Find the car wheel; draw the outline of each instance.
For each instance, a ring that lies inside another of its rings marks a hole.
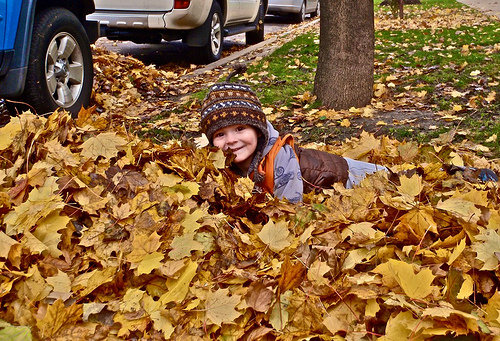
[[[246,32],[246,43],[250,45],[259,43],[260,42],[264,41],[264,29],[265,11],[263,2],[261,0],[259,6],[258,14],[257,17],[256,22],[257,20],[257,25],[256,30],[248,32]]]
[[[318,1],[314,12],[311,13],[311,18],[317,17],[320,13],[320,2]]]
[[[207,19],[209,23],[208,35],[206,38],[206,45],[199,47],[195,48],[201,63],[202,62],[207,63],[213,62],[219,59],[221,55],[222,49],[223,39],[223,35],[222,12],[219,4],[215,1],[214,1],[209,15]]]
[[[299,12],[293,15],[293,18],[296,23],[300,23],[304,21],[305,19],[305,1],[302,1],[301,7]]]
[[[82,25],[73,13],[63,8],[51,8],[40,13],[35,19],[30,50],[27,75],[23,98],[41,113],[51,112],[60,107],[70,111],[75,118],[81,108],[89,105],[93,80],[93,66],[89,40]]]

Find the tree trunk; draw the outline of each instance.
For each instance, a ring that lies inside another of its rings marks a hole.
[[[373,93],[374,71],[374,9],[373,0],[336,0],[334,1],[323,1],[321,5],[320,38],[319,56],[314,88],[314,93],[326,107],[338,110],[347,109],[351,107],[361,107],[370,104]]]

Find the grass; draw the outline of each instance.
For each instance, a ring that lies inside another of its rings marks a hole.
[[[375,10],[379,19],[390,23],[389,28],[376,30],[375,59],[375,81],[386,85],[390,90],[389,100],[408,99],[400,105],[405,109],[430,110],[441,115],[460,116],[463,120],[453,125],[468,133],[460,135],[491,148],[495,156],[500,156],[500,146],[498,141],[484,142],[494,134],[500,135],[500,123],[497,118],[500,108],[500,21],[480,19],[480,24],[476,24],[474,15],[460,25],[432,27],[424,15],[430,15],[431,20],[441,21],[449,10],[461,9],[464,5],[453,0],[422,0],[422,5],[405,6],[406,22],[420,23],[421,27],[397,27],[398,19],[393,19],[388,6],[379,7],[381,0],[375,0]],[[299,36],[277,49],[274,53],[248,68],[246,82],[250,83],[258,95],[264,107],[274,108],[278,123],[294,132],[303,132],[302,137],[307,141],[321,141],[343,137],[339,133],[342,129],[339,122],[320,115],[313,119],[308,116],[311,109],[320,108],[320,103],[314,99],[304,100],[304,94],[312,93],[319,49],[319,35],[315,32]],[[437,129],[428,132],[416,131],[410,126],[391,126],[385,131],[394,138],[426,142],[454,126],[440,125],[436,114]],[[193,94],[192,99],[200,102],[206,94],[206,90]],[[433,18],[436,9],[444,9],[440,12],[443,18]],[[344,131],[354,134],[356,129],[352,127]],[[301,117],[296,117],[302,113],[306,118],[306,125]]]

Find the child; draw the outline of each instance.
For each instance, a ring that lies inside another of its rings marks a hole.
[[[227,82],[213,85],[203,103],[201,113],[201,131],[205,133],[210,143],[223,150],[231,150],[235,157],[233,161],[233,171],[242,176],[249,176],[256,184],[256,189],[266,191],[281,199],[285,198],[292,202],[301,202],[303,194],[318,188],[331,188],[334,183],[342,183],[348,189],[359,183],[368,174],[383,170],[388,171],[386,167],[366,162],[358,161],[321,151],[311,149],[295,148],[292,135],[280,137],[278,132],[266,118],[256,94],[247,85]],[[490,172],[488,180],[499,180],[491,170],[485,170]]]

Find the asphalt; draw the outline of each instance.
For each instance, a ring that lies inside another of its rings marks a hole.
[[[500,19],[500,0],[456,0],[473,8],[475,8],[485,13],[486,14],[495,16]]]

